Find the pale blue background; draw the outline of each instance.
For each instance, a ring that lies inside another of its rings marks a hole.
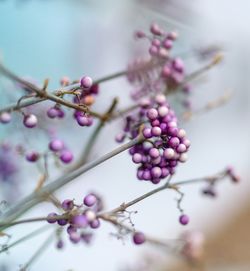
[[[192,6],[186,4],[184,12],[178,19],[166,19],[164,8],[160,16],[153,1],[149,1],[156,11],[141,4],[142,1],[50,1],[12,1],[8,0],[0,2],[0,54],[6,65],[20,75],[33,77],[41,83],[44,78],[51,77],[50,87],[55,87],[61,76],[65,74],[75,79],[86,73],[96,78],[124,68],[133,54],[134,41],[131,37],[134,29],[144,27],[153,20],[158,20],[164,25],[178,29],[181,35],[179,49],[186,49],[191,45],[217,42],[226,46],[225,64],[210,73],[202,86],[196,88],[195,102],[198,107],[207,101],[219,96],[227,89],[235,90],[235,96],[228,104],[204,116],[199,117],[184,125],[193,143],[190,153],[190,160],[178,170],[177,179],[185,179],[201,176],[215,172],[228,164],[233,164],[239,171],[245,181],[238,187],[225,182],[218,187],[221,197],[215,202],[200,198],[199,191],[200,187],[186,187],[187,194],[184,203],[185,209],[192,218],[189,228],[211,232],[231,218],[233,212],[242,206],[249,195],[249,186],[246,179],[249,174],[249,62],[249,1],[215,1],[193,1]],[[90,270],[118,270],[126,263],[134,263],[142,252],[150,251],[150,247],[142,248],[132,247],[129,241],[124,245],[108,236],[113,228],[106,225],[98,233],[93,245],[89,248],[68,244],[64,252],[58,252],[51,246],[35,264],[32,270],[82,270],[86,267]],[[75,184],[68,186],[58,194],[59,198],[72,197],[80,200],[84,193],[93,188],[103,194],[109,208],[114,207],[122,202],[131,199],[152,188],[135,180],[135,171],[127,154],[124,153],[100,166],[79,179]],[[176,238],[183,229],[177,223],[178,214],[174,201],[175,195],[170,191],[151,198],[133,209],[139,211],[134,220],[138,228],[159,237]],[[0,255],[0,263],[9,263],[12,270],[17,270],[18,265],[25,263],[38,245],[48,235],[44,235],[13,249],[8,256]],[[118,80],[108,84],[103,85],[101,97],[97,103],[99,109],[107,107],[109,98],[131,89],[124,80]],[[92,157],[98,156],[117,146],[112,139],[120,126],[106,126]],[[34,227],[27,225],[10,229],[17,239]],[[29,212],[27,218],[50,211],[50,206]],[[120,104],[124,105],[129,101],[123,93]],[[81,140],[85,141],[90,130],[85,129]],[[224,220],[218,219],[223,211]],[[77,142],[71,146],[78,150]]]

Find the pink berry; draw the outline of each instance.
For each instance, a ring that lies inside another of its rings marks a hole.
[[[60,159],[63,163],[67,163],[66,164],[71,162],[73,160],[73,156],[72,152],[71,152],[68,150],[63,150],[60,155]]]
[[[6,124],[10,122],[11,120],[11,115],[7,112],[2,112],[0,115],[0,122],[4,124]]]
[[[28,115],[24,116],[23,123],[27,128],[34,128],[37,124],[38,120],[37,122],[37,117],[33,114]]]
[[[91,87],[93,83],[92,78],[88,76],[85,76],[81,78],[80,82],[80,86],[85,89],[87,89],[91,88]]]
[[[146,240],[146,239],[145,235],[141,232],[135,232],[133,235],[133,240],[134,244],[139,245],[143,244]]]
[[[189,217],[187,215],[183,214],[179,217],[179,222],[183,225],[187,225],[189,222]]]

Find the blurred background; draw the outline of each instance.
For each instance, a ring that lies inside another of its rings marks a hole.
[[[152,21],[156,21],[167,30],[177,30],[180,36],[175,49],[176,54],[185,54],[188,65],[187,69],[191,72],[203,64],[193,60],[191,50],[209,45],[217,45],[223,48],[224,62],[193,83],[194,91],[192,102],[198,108],[222,95],[228,90],[232,91],[233,95],[226,105],[182,123],[192,143],[188,162],[178,168],[175,180],[186,180],[215,173],[228,165],[235,166],[243,181],[238,185],[234,185],[227,180],[218,185],[218,199],[212,200],[201,196],[201,185],[186,186],[183,190],[186,194],[183,205],[192,220],[186,229],[204,232],[206,243],[205,256],[206,270],[250,270],[250,239],[248,230],[250,225],[250,186],[249,182],[250,168],[249,142],[250,132],[249,122],[250,112],[250,58],[249,51],[250,41],[249,18],[250,2],[246,0],[232,1],[220,0],[169,1],[157,0],[118,1],[50,0],[1,0],[0,5],[0,57],[4,64],[17,74],[34,80],[40,85],[45,78],[50,78],[49,89],[58,87],[60,78],[65,75],[76,80],[85,73],[96,79],[102,76],[125,69],[129,61],[138,54],[148,53],[133,38],[134,31],[138,29],[146,30]],[[82,270],[86,268],[93,270],[165,270],[194,270],[179,265],[184,263],[181,259],[150,245],[134,247],[129,240],[124,244],[109,234],[116,231],[112,226],[103,224],[102,229],[98,231],[92,246],[66,244],[65,250],[59,251],[52,244],[34,264],[31,270]],[[79,201],[89,191],[94,190],[103,195],[107,209],[113,208],[142,194],[153,188],[153,185],[138,182],[135,177],[135,167],[127,153],[122,153],[64,187],[57,193],[58,199],[73,198]],[[153,236],[170,240],[177,239],[184,229],[178,222],[179,214],[175,203],[176,194],[170,191],[165,191],[154,196],[133,207],[138,213],[132,217],[136,227]],[[5,183],[0,181],[0,199],[6,199],[9,203],[28,194],[35,185],[36,169],[24,162],[17,161],[22,174],[15,177],[18,188],[14,191],[6,187]],[[20,265],[26,263],[34,252],[34,248],[47,237],[48,232],[11,249],[8,254],[0,254],[0,270],[17,270]],[[130,103],[129,94],[131,87],[124,77],[101,85],[101,93],[95,105],[99,112],[106,110],[112,98],[119,96],[120,106],[124,107]],[[67,143],[77,156],[90,135],[93,128],[72,127],[69,122],[65,121],[54,125],[59,129],[58,133]],[[32,140],[17,125],[10,128],[0,127],[1,143],[7,139],[16,144],[24,142],[30,146],[37,146],[42,149],[47,144],[46,137],[42,132]],[[105,127],[92,153],[92,158],[98,157],[116,147],[114,137],[123,125],[118,121]],[[1,96],[0,103],[1,107],[14,100],[16,96],[13,84],[0,77],[0,88]],[[14,226],[8,233],[16,239],[30,232],[38,224]],[[30,211],[25,217],[44,215],[51,211],[51,205],[43,205]],[[146,267],[146,260],[150,258],[150,265]]]

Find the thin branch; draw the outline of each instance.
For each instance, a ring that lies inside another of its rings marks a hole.
[[[170,180],[171,178],[168,179],[165,184],[142,195],[138,197],[133,200],[126,203],[123,203],[119,206],[111,211],[99,213],[97,217],[101,218],[123,212],[128,208],[149,197],[157,193],[166,189],[172,189],[176,191],[181,196],[179,200],[178,201],[178,207],[181,211],[180,206],[180,202],[181,202],[184,195],[179,189],[179,186],[185,185],[198,182],[204,182],[204,181],[212,183],[216,182],[226,177],[227,175],[226,171],[222,171],[212,176],[208,176],[201,178],[192,179],[184,181],[177,182],[170,184]],[[33,222],[46,221],[48,217],[46,216],[47,217],[42,217],[26,219],[12,222],[6,222],[0,223],[0,227],[9,227],[14,225]],[[69,219],[71,215],[72,214],[68,213],[67,214],[59,215],[52,218],[56,219]]]
[[[8,210],[7,212],[3,213],[0,217],[2,222],[7,224],[11,222],[31,208],[43,201],[54,192],[71,181],[90,170],[122,152],[128,149],[144,140],[144,139],[141,133],[138,137],[126,143],[112,151],[93,161],[87,164],[82,166],[76,170],[64,176],[59,178],[53,182],[48,184],[36,192],[31,193],[30,195],[26,197]],[[8,227],[8,226],[4,227],[1,227],[0,230],[1,231]]]
[[[86,148],[83,153],[78,162],[72,167],[70,171],[75,170],[81,166],[82,165],[86,164],[86,162],[87,162],[92,149],[102,129],[105,125],[105,124],[110,118],[118,102],[118,100],[119,99],[115,98],[110,106],[104,115],[103,119],[101,120],[100,120],[90,137],[89,140],[86,145]]]
[[[30,267],[38,257],[42,255],[42,254],[47,248],[53,240],[54,233],[50,235],[49,236],[42,244],[30,259],[20,270],[21,271],[27,271],[28,267]]]
[[[46,217],[41,217],[26,219],[15,221],[8,223],[9,224],[4,223],[0,223],[0,227],[6,227],[6,226],[10,227],[15,225],[37,222],[46,221],[48,220],[48,216],[44,216]],[[69,214],[65,214],[61,215],[53,216],[53,219],[57,220],[60,219],[68,219],[70,217]]]
[[[24,236],[12,243],[8,245],[4,245],[2,249],[1,248],[0,253],[2,253],[9,250],[11,248],[19,244],[36,236],[51,228],[51,225],[46,225],[42,227],[41,227],[38,229],[32,232],[27,235]]]
[[[139,231],[135,229],[135,228],[127,226],[127,225],[121,222],[120,222],[115,218],[111,216],[107,215],[103,215],[102,217],[99,217],[103,220],[112,224],[116,227],[121,228],[125,230],[129,233],[133,233],[137,231]],[[152,237],[148,235],[145,235],[146,241],[146,242],[150,243],[154,245],[160,246],[166,248],[170,250],[171,248],[169,244],[163,241]]]
[[[47,92],[43,89],[41,89],[35,85],[19,77],[0,64],[0,72],[9,78],[25,86],[29,89],[37,94],[37,96],[45,100],[45,99],[53,101],[58,104],[64,105],[65,106],[71,108],[90,114],[95,117],[101,119],[102,119],[102,115],[96,112],[90,111],[87,107],[83,105],[79,105],[68,101]],[[18,105],[15,106],[18,107]]]

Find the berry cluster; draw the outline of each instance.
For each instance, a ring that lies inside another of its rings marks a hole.
[[[47,218],[48,223],[56,223],[61,226],[67,226],[67,231],[69,238],[72,243],[79,243],[81,240],[88,244],[91,240],[92,234],[87,229],[98,229],[100,225],[100,221],[96,214],[103,209],[103,203],[100,197],[93,193],[90,193],[84,197],[82,205],[76,205],[73,200],[69,199],[64,200],[61,204],[61,208],[65,212],[60,215],[54,213],[50,213]],[[62,242],[58,243],[58,247],[60,248],[61,243]]]
[[[82,104],[89,107],[90,106],[95,102],[95,97],[99,92],[99,85],[97,84],[92,84],[92,80],[90,77],[86,76],[82,78],[80,82],[81,90],[80,94],[74,97],[74,102],[78,104]],[[74,113],[74,117],[79,125],[82,126],[91,126],[93,123],[93,117],[81,111],[76,110]]]
[[[61,119],[65,116],[65,114],[61,107],[58,105],[54,105],[56,106],[50,107],[47,111],[47,116],[52,119],[58,118]]]
[[[185,69],[184,64],[181,58],[171,56],[171,50],[178,36],[176,32],[166,32],[155,23],[153,23],[150,28],[150,34],[147,34],[141,31],[137,31],[135,34],[136,38],[141,39],[147,39],[150,43],[148,51],[149,51],[150,58],[138,58],[129,64],[128,69],[128,80],[132,83],[136,83],[136,88],[131,95],[133,99],[137,100],[153,92],[157,93],[162,92],[169,92],[177,88],[182,85],[185,77]],[[186,93],[186,89],[191,87],[184,85],[184,93]]]
[[[144,125],[142,131],[145,141],[134,146],[128,151],[132,156],[133,162],[139,165],[137,172],[137,176],[139,180],[150,181],[155,184],[159,183],[161,179],[174,174],[178,162],[185,162],[187,159],[187,152],[191,142],[186,137],[186,131],[177,127],[177,119],[174,112],[170,107],[166,100],[165,95],[159,94],[151,99],[145,99],[140,102],[140,110],[136,116],[127,116],[126,123],[124,129],[124,133],[117,135],[116,139],[118,142],[122,142],[127,134],[134,139],[139,134],[140,126],[142,124]]]
[[[73,159],[74,158],[72,152],[67,148],[66,148],[64,143],[62,140],[58,139],[55,138],[50,141],[48,146],[49,150],[53,152],[56,156],[58,156],[61,161],[62,162],[66,164],[70,163]],[[25,154],[26,160],[30,162],[34,162],[38,161],[41,156],[41,154],[35,151],[27,151]]]
[[[37,126],[38,121],[36,115],[32,114],[24,114],[23,112],[23,123],[25,127],[29,128],[33,128]],[[11,114],[8,112],[2,112],[0,115],[0,123],[5,124],[9,123],[11,120]]]

